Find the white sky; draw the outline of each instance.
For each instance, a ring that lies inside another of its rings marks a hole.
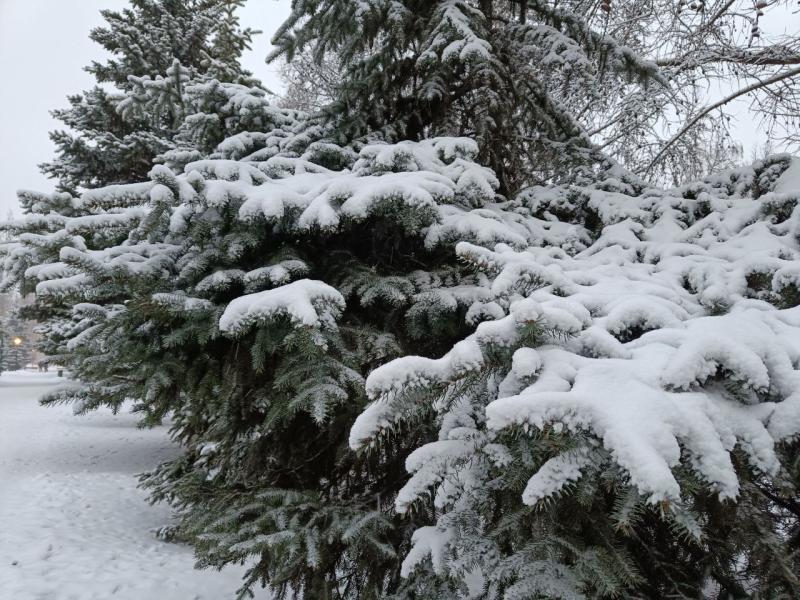
[[[66,106],[66,96],[91,87],[93,78],[82,70],[91,60],[103,56],[99,47],[89,40],[88,33],[94,27],[103,23],[98,11],[104,8],[119,9],[127,4],[127,0],[0,0],[0,221],[10,209],[17,211],[16,189],[53,190],[53,182],[39,174],[37,165],[53,157],[53,148],[47,133],[60,125],[50,117],[48,110]],[[255,40],[254,49],[245,56],[244,65],[274,91],[279,91],[281,86],[275,67],[264,64],[272,33],[289,13],[290,0],[249,0],[240,14],[243,24],[265,32]],[[746,159],[752,146],[763,142],[764,136],[758,130],[758,122],[741,107],[741,116],[735,126],[735,136],[744,143]],[[782,29],[793,29],[800,19],[797,13],[787,15],[791,25],[784,21]]]
[[[93,78],[82,69],[93,60],[103,56],[101,49],[88,38],[89,31],[104,22],[98,11],[106,8],[119,9],[127,5],[127,0],[0,0],[0,220],[4,220],[9,209],[18,212],[16,189],[31,189],[47,192],[53,189],[53,182],[40,174],[36,165],[53,157],[53,148],[47,133],[61,124],[50,117],[49,110],[66,106],[66,96],[92,87]],[[278,91],[281,85],[275,67],[263,62],[270,49],[269,40],[277,27],[288,16],[290,0],[250,0],[240,14],[242,24],[263,31],[244,60],[245,66],[261,79],[270,90]]]

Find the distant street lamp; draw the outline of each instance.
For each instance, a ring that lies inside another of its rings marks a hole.
[[[21,345],[23,340],[19,337],[15,337],[12,341],[15,346],[19,346]]]

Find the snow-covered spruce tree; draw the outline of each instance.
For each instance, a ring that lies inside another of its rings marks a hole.
[[[108,25],[92,30],[90,37],[112,56],[105,62],[94,62],[87,69],[99,83],[90,90],[68,97],[70,107],[53,111],[54,116],[70,130],[52,132],[51,138],[56,147],[56,158],[41,165],[42,172],[58,181],[59,190],[74,193],[82,189],[146,180],[155,156],[174,148],[180,122],[180,97],[173,96],[167,110],[146,114],[120,110],[120,103],[132,101],[139,77],[165,78],[178,87],[187,79],[207,79],[251,85],[256,83],[239,64],[241,53],[249,45],[253,31],[239,28],[235,10],[244,0],[131,0],[131,6],[119,12],[109,10],[101,11]],[[182,66],[179,70],[174,68],[176,61]]]
[[[578,118],[612,90],[627,89],[627,96],[648,85],[665,88],[656,67],[589,24],[588,15],[561,9],[561,4],[534,0],[380,0],[368,3],[343,0],[293,0],[291,16],[274,37],[274,59],[313,49],[321,61],[332,53],[344,68],[334,101],[324,112],[343,141],[376,137],[390,141],[413,140],[439,135],[466,135],[479,142],[481,162],[496,171],[503,193],[514,192],[523,184],[555,178],[567,179],[572,166],[592,163],[600,158]]]
[[[266,581],[282,594],[291,590],[312,597],[382,598],[396,592],[411,598],[428,597],[436,582],[405,584],[398,569],[413,526],[393,514],[391,503],[403,480],[404,449],[431,441],[434,429],[422,426],[397,439],[387,460],[365,459],[347,449],[348,428],[366,404],[363,381],[368,372],[389,359],[412,352],[435,356],[468,333],[481,311],[479,300],[488,291],[480,276],[464,272],[452,253],[457,239],[490,245],[500,242],[521,249],[531,240],[523,218],[494,204],[497,182],[492,172],[473,163],[478,147],[467,139],[435,139],[424,142],[366,146],[359,152],[312,140],[306,128],[291,136],[285,123],[268,133],[240,134],[222,143],[214,157],[187,164],[179,176],[163,166],[153,169],[150,182],[92,190],[75,199],[59,194],[37,201],[94,207],[95,215],[57,218],[36,214],[14,225],[20,232],[45,220],[52,230],[46,235],[21,234],[6,250],[6,275],[35,293],[41,310],[70,309],[70,318],[59,323],[56,353],[70,364],[80,385],[51,395],[49,402],[73,402],[78,411],[105,405],[118,408],[130,399],[148,423],[172,412],[174,436],[187,451],[144,479],[156,498],[171,501],[184,517],[177,533],[196,543],[200,564],[218,566],[243,560],[252,565],[244,589]],[[86,240],[115,238],[119,241],[95,250]]]
[[[45,173],[59,180],[60,193],[49,195],[23,191],[18,200],[27,217],[22,221],[9,223],[3,228],[17,236],[26,236],[27,243],[13,258],[14,275],[5,279],[6,288],[21,283],[23,294],[34,291],[29,282],[55,277],[59,272],[48,272],[23,281],[24,269],[56,262],[60,248],[69,244],[95,251],[121,243],[144,215],[143,205],[149,200],[126,189],[102,198],[88,194],[78,197],[81,189],[146,180],[155,161],[175,168],[209,154],[222,140],[248,130],[279,131],[296,125],[295,113],[274,109],[265,100],[267,93],[237,62],[250,41],[252,31],[240,28],[235,11],[242,3],[237,0],[193,0],[187,3],[168,0],[135,0],[127,10],[103,12],[108,25],[94,30],[90,36],[112,55],[108,61],[88,67],[101,85],[70,99],[73,107],[55,113],[74,133],[57,132],[52,135],[57,147],[57,158],[42,167]],[[42,323],[41,349],[58,362],[69,362],[63,351],[64,327],[72,316],[69,304],[37,303],[23,308],[23,315]],[[76,224],[68,233],[64,228],[67,218]]]
[[[498,181],[474,159],[497,167],[505,191],[537,177],[572,178],[571,166],[598,160],[567,100],[621,81],[620,73],[658,80],[653,68],[567,12],[544,3],[477,2],[446,2],[295,2],[295,21],[279,35],[284,52],[321,41],[320,51],[336,50],[346,65],[340,115],[329,114],[328,129],[308,128],[289,111],[270,111],[260,91],[195,75],[182,59],[130,78],[113,114],[169,129],[168,145],[150,150],[160,163],[136,184],[102,187],[80,194],[22,195],[28,217],[9,226],[18,238],[3,247],[7,280],[37,294],[36,311],[48,316],[48,348],[74,368],[79,385],[51,396],[83,410],[132,402],[148,424],[170,412],[185,454],[144,478],[156,498],[171,501],[183,516],[176,532],[196,544],[201,565],[250,564],[244,590],[267,581],[281,594],[319,598],[542,597],[699,595],[700,588],[722,593],[795,592],[797,466],[790,463],[796,422],[795,329],[796,194],[772,187],[786,160],[668,193],[650,190],[618,169],[599,185],[529,189],[513,203],[492,204]],[[350,434],[352,447],[370,443],[370,452],[353,454],[345,448],[349,425],[365,406],[364,377],[385,361],[409,354],[421,354],[375,372],[366,388],[377,399]],[[369,139],[421,139],[439,133],[469,133],[480,141],[441,139],[379,145]],[[358,153],[325,140],[359,141]],[[779,334],[780,344],[764,340],[766,327]],[[405,488],[404,458],[406,462],[414,477]]]
[[[800,524],[798,450],[800,435],[800,269],[800,162],[779,158],[667,192],[638,189],[615,178],[588,188],[533,187],[518,198],[542,244],[520,252],[501,245],[493,250],[467,243],[458,244],[458,254],[490,279],[497,315],[438,360],[404,356],[376,370],[368,377],[367,391],[376,401],[360,416],[351,432],[351,447],[385,456],[398,432],[434,419],[440,438],[414,451],[406,462],[411,477],[394,502],[401,514],[436,513],[433,522],[417,531],[402,570],[406,576],[427,564],[469,597],[493,598],[734,597],[795,597],[800,590]]]
[[[137,186],[113,186],[98,194],[88,191],[77,197],[67,192],[48,194],[26,191],[20,192],[18,199],[26,215],[24,219],[4,223],[1,229],[11,235],[13,243],[3,246],[4,289],[18,288],[22,294],[34,293],[37,283],[72,273],[59,259],[60,251],[65,245],[97,252],[125,241],[144,219],[158,219],[149,212],[149,181]],[[186,80],[184,68],[176,61],[169,70],[182,80],[177,96],[172,77],[134,79],[137,99],[120,102],[119,110],[155,119],[167,102],[180,106],[180,123],[176,125],[175,147],[152,160],[158,160],[173,168],[180,169],[183,165],[204,155],[199,149],[212,145],[215,140],[229,138],[224,146],[228,156],[235,157],[255,150],[255,139],[261,144],[258,156],[263,159],[278,154],[281,141],[304,127],[294,111],[277,109],[269,104],[262,88],[220,82],[215,79]],[[38,342],[43,352],[56,362],[76,367],[63,345],[72,317],[72,305],[68,302],[34,302],[22,308],[21,316],[40,322],[42,335]],[[249,129],[264,130],[271,134],[239,135]],[[117,297],[125,298],[125,290],[116,290]],[[305,136],[300,136],[300,145],[309,143]]]

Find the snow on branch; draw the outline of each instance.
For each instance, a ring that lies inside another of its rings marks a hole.
[[[219,329],[225,333],[240,334],[259,322],[282,318],[288,318],[295,327],[335,327],[335,320],[345,308],[344,298],[336,289],[322,282],[304,279],[290,283],[278,288],[236,298],[226,308],[219,321]]]
[[[412,475],[397,504],[402,512],[430,488],[452,499],[454,480],[473,487],[477,456],[495,462],[498,442],[510,430],[568,432],[584,444],[553,458],[532,475],[521,501],[532,505],[560,492],[588,469],[599,469],[606,456],[624,470],[631,485],[651,502],[680,502],[683,494],[676,470],[682,464],[692,469],[722,499],[737,499],[741,489],[730,453],[738,447],[756,471],[772,478],[781,468],[776,446],[800,433],[800,302],[796,264],[800,257],[800,192],[797,162],[776,161],[736,170],[670,191],[651,190],[638,197],[594,188],[581,191],[571,209],[575,218],[589,206],[601,225],[589,247],[570,254],[557,246],[533,246],[521,251],[499,244],[494,250],[462,241],[457,252],[490,277],[491,298],[500,311],[478,325],[476,332],[439,360],[405,356],[376,369],[367,380],[368,393],[375,400],[355,422],[349,442],[354,449],[366,447],[415,413],[422,401],[439,414],[440,438],[412,455],[407,466]],[[547,206],[564,210],[561,195],[540,187],[536,209],[547,215]],[[774,163],[782,174],[764,185]]]

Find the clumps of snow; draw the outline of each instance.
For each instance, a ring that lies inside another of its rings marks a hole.
[[[125,293],[126,280],[133,278],[163,282],[163,289],[177,292],[154,295],[152,301],[169,311],[210,311],[206,300],[229,302],[218,324],[221,332],[237,335],[264,319],[287,318],[298,326],[330,326],[343,309],[342,295],[319,282],[297,281],[308,276],[308,265],[295,258],[265,259],[263,265],[244,272],[236,262],[247,250],[247,238],[225,241],[229,268],[207,269],[220,259],[213,248],[183,247],[190,227],[199,220],[219,218],[223,211],[237,214],[243,227],[271,229],[280,234],[301,234],[308,231],[335,233],[372,219],[389,219],[423,238],[429,247],[446,246],[463,239],[490,245],[500,242],[522,249],[536,235],[523,216],[495,203],[498,180],[491,171],[473,162],[479,150],[473,140],[462,138],[441,138],[412,143],[366,145],[359,153],[327,143],[313,143],[299,134],[276,129],[267,134],[241,134],[223,143],[211,157],[188,161],[172,155],[151,170],[149,182],[90,190],[79,196],[26,194],[30,215],[2,226],[17,238],[0,246],[5,285],[23,285],[52,302],[100,302],[100,298]],[[237,117],[250,101],[267,110],[249,89],[226,86],[188,90],[189,94],[226,93]],[[448,302],[453,310],[487,298],[488,290],[474,286],[443,291],[430,301]],[[279,110],[270,116],[277,123],[293,121]],[[410,292],[424,305],[425,284]],[[488,302],[483,312],[498,315],[503,309]],[[137,85],[162,85],[142,79]],[[230,302],[237,292],[247,294]]]
[[[763,394],[771,393],[783,397],[792,391],[797,382],[792,360],[794,352],[785,342],[785,335],[792,336],[798,332],[775,319],[771,312],[750,308],[719,316],[701,317],[688,322],[685,330],[676,337],[671,330],[666,332],[669,338],[665,343],[678,341],[678,345],[662,375],[662,381],[665,387],[675,389],[688,389],[704,383],[722,369],[731,379],[744,387]],[[657,343],[664,338],[660,331],[646,339],[650,343]]]
[[[684,315],[686,311],[681,311],[680,308],[671,303],[658,298],[651,298],[635,297],[620,301],[608,312],[605,325],[607,330],[616,337],[622,336],[627,332],[637,329],[644,331],[648,331],[665,327],[680,327],[681,320],[680,316]]]
[[[197,312],[203,312],[213,310],[214,306],[212,302],[201,298],[188,297],[184,294],[172,293],[156,293],[151,296],[152,301],[156,304],[176,314],[183,314]]]
[[[579,447],[579,448],[565,452],[547,461],[528,482],[522,496],[523,502],[528,505],[536,505],[539,500],[553,496],[571,482],[580,479],[583,471],[592,461],[592,456],[587,447]]]
[[[446,558],[447,544],[450,538],[447,531],[443,531],[436,527],[430,526],[425,526],[417,529],[412,536],[412,547],[402,563],[401,572],[402,577],[408,577],[418,564],[429,558],[432,560],[434,572],[441,573]]]
[[[83,273],[41,282],[37,284],[35,289],[37,295],[50,297],[54,298],[68,296],[68,295],[79,296],[90,283],[91,279]]]
[[[371,396],[375,396],[416,386],[426,386],[445,382],[463,372],[481,367],[483,363],[483,356],[477,343],[470,339],[458,343],[447,355],[440,359],[430,359],[419,357],[406,357],[397,359],[377,370],[372,373],[367,382],[367,391]]]
[[[244,274],[243,280],[248,290],[262,289],[267,286],[277,286],[286,284],[296,277],[301,277],[307,274],[309,268],[307,264],[301,260],[297,259],[288,259],[272,265],[252,270]]]
[[[368,406],[356,420],[351,429],[349,441],[351,447],[355,449],[371,438],[378,432],[390,426],[398,417],[396,404],[388,398],[395,399],[398,393],[409,389],[441,385],[466,372],[480,368],[483,364],[483,355],[477,343],[471,339],[458,343],[449,354],[439,359],[429,359],[415,356],[396,359],[376,370],[367,378],[366,386],[369,396],[382,398]]]
[[[344,298],[336,289],[320,281],[303,279],[278,288],[239,297],[229,303],[219,321],[219,329],[225,333],[239,334],[261,321],[286,318],[296,327],[307,327],[314,328],[335,326],[335,320],[345,308]]]
[[[628,472],[632,484],[653,501],[680,498],[680,489],[671,471],[681,460],[681,443],[693,454],[696,468],[704,478],[716,487],[722,497],[735,497],[738,493],[738,481],[729,456],[736,435],[718,413],[729,407],[728,417],[748,421],[753,418],[744,407],[738,411],[726,405],[723,399],[699,393],[672,393],[664,391],[658,384],[659,376],[668,360],[669,353],[664,346],[645,348],[632,359],[595,359],[578,356],[558,348],[542,349],[546,370],[551,362],[571,367],[563,378],[563,366],[554,364],[552,377],[513,396],[497,399],[486,407],[489,429],[500,430],[517,424],[542,429],[548,424],[558,423],[574,432],[588,430],[598,437],[617,463]],[[564,478],[561,485],[575,477],[571,470],[545,475],[535,474],[532,485],[541,490],[543,476],[553,492],[560,488],[551,480],[557,475]],[[768,462],[772,472],[778,463],[773,455]],[[528,500],[544,498],[538,494],[528,494]]]
[[[319,229],[332,231],[386,212],[408,213],[399,221],[432,226],[426,241],[430,247],[458,239],[473,239],[481,243],[505,242],[523,247],[530,235],[519,216],[511,235],[499,206],[488,209],[474,209],[493,201],[499,183],[491,171],[472,162],[477,150],[472,140],[459,138],[438,138],[417,143],[381,144],[366,145],[356,157],[330,144],[312,147],[300,158],[278,153],[262,161],[253,161],[213,158],[188,163],[175,183],[178,188],[190,181],[192,189],[201,190],[206,204],[222,206],[234,203],[239,204],[239,216],[244,220],[260,219],[299,231]],[[350,170],[332,171],[308,160],[320,155],[324,158],[336,149],[354,164]],[[189,199],[178,207],[173,214],[170,230],[179,234],[192,214]],[[245,141],[238,139],[229,143],[236,145]]]
[[[433,487],[438,508],[445,514],[457,495],[474,487],[481,456],[493,464],[499,437],[506,431],[555,428],[579,436],[590,435],[588,443],[554,457],[533,474],[520,500],[531,505],[557,494],[595,465],[599,451],[623,469],[632,485],[652,502],[681,501],[682,491],[674,470],[682,463],[692,469],[723,499],[736,499],[740,485],[730,454],[738,447],[758,472],[773,477],[780,468],[776,443],[800,435],[800,269],[800,211],[794,208],[800,195],[799,161],[793,161],[787,170],[771,169],[769,175],[743,169],[670,191],[649,190],[638,195],[596,188],[534,188],[521,195],[518,211],[531,210],[526,219],[527,240],[546,240],[539,234],[547,222],[572,218],[572,228],[549,228],[562,238],[546,245],[463,241],[456,246],[460,257],[488,276],[489,294],[470,308],[468,319],[479,324],[474,334],[439,360],[405,356],[377,369],[368,377],[367,390],[373,401],[351,429],[350,446],[361,449],[415,411],[413,389],[442,390],[441,395],[456,394],[464,377],[493,365],[504,373],[503,379],[488,385],[485,394],[452,402],[432,401],[442,423],[441,438],[413,453],[407,466],[412,478],[401,493],[397,510],[404,511]],[[465,403],[482,416],[455,437],[445,423],[464,418]],[[785,210],[779,219],[763,209],[777,204]],[[540,328],[535,348],[525,330]],[[431,550],[423,539],[411,554]],[[516,223],[508,218],[501,226],[514,233]],[[469,347],[469,361],[460,358]]]
[[[228,289],[233,285],[242,284],[245,276],[245,272],[239,269],[228,269],[216,271],[205,277],[195,285],[195,290],[201,294],[205,294]]]
[[[451,436],[449,439],[440,440],[423,446],[414,451],[406,460],[406,470],[413,475],[400,491],[395,500],[395,506],[398,512],[405,513],[416,500],[435,485],[441,482],[444,475],[447,471],[448,466],[467,459],[475,453],[476,447],[475,441]]]
[[[114,185],[96,189],[91,189],[83,192],[78,200],[74,201],[75,207],[96,210],[106,208],[134,207],[144,205],[149,198],[150,191],[154,186],[155,182],[145,182],[134,184]]]

